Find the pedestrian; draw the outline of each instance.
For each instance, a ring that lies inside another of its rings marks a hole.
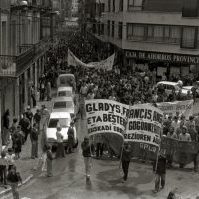
[[[61,132],[61,128],[59,124],[58,123],[56,135],[57,137],[57,145],[56,158],[64,158],[65,156],[65,151],[63,143],[63,136]]]
[[[2,135],[2,146],[7,146],[9,144],[10,138],[10,133],[9,129],[10,123],[10,113],[9,109],[7,109],[2,118],[2,126],[3,128],[2,133],[1,137]]]
[[[40,132],[40,127],[41,117],[41,113],[39,109],[37,109],[36,113],[35,113],[33,118],[33,122],[37,124],[39,134]]]
[[[155,188],[154,193],[157,193],[160,189],[160,183],[161,185],[161,189],[164,189],[165,184],[166,168],[166,158],[164,154],[160,152],[160,154],[158,156],[157,163],[155,160],[153,166],[153,171],[154,171],[156,175],[155,180]]]
[[[103,156],[104,144],[99,142],[96,144],[96,157],[97,159],[102,157]]]
[[[18,120],[19,119],[15,118],[14,117],[13,122],[10,128],[11,138],[12,136],[16,131],[17,129],[17,124]]]
[[[34,123],[33,126],[32,130],[31,128],[31,132],[30,136],[32,145],[31,154],[31,158],[33,159],[38,158],[38,134],[39,136],[38,130],[37,123]]]
[[[33,113],[32,114],[31,109],[29,105],[27,108],[27,111],[25,112],[26,116],[29,120],[31,125],[32,125]]]
[[[31,125],[30,121],[27,117],[26,113],[23,113],[23,117],[22,118],[19,122],[20,127],[21,125],[21,130],[23,131],[24,135],[24,142],[23,145],[25,143],[27,139],[29,134],[30,134],[31,130]]]
[[[20,158],[21,149],[24,141],[24,136],[21,130],[21,127],[19,126],[17,126],[17,130],[16,131],[13,135],[12,137],[13,143],[13,144],[12,148],[15,154],[15,158],[18,159]]]
[[[123,182],[127,181],[128,176],[128,172],[129,166],[131,159],[131,145],[127,142],[125,142],[124,145],[122,152],[122,158],[121,156],[122,165],[122,169],[124,174],[123,178]]]
[[[31,87],[30,93],[31,91],[31,95],[33,108],[36,107],[36,102],[37,104],[36,99],[36,92],[35,87],[33,84]]]
[[[15,164],[15,154],[13,153],[13,149],[12,148],[8,148],[8,154],[7,152],[6,157],[8,164],[8,171],[12,170],[11,169]]]
[[[5,189],[7,189],[7,185],[6,187],[7,183],[7,167],[6,152],[4,151],[1,152],[0,165],[0,180]]]
[[[47,101],[50,101],[51,99],[51,84],[49,80],[47,83]]]
[[[73,152],[74,140],[74,122],[72,122],[71,121],[70,126],[67,133],[68,135],[68,142],[67,153],[72,153]]]
[[[89,183],[90,181],[91,165],[92,158],[91,157],[92,154],[91,153],[94,149],[93,145],[90,145],[89,140],[89,138],[88,137],[84,137],[84,140],[81,145],[82,150],[82,154],[84,158],[85,169],[86,177],[86,182]]]
[[[52,166],[53,158],[51,149],[50,145],[48,145],[46,146],[47,152],[47,157],[46,161],[47,165],[47,177],[52,177],[53,176],[52,171]]]
[[[8,183],[11,187],[12,192],[13,196],[14,199],[19,199],[18,187],[19,181],[22,185],[22,179],[19,172],[16,171],[16,166],[13,166],[9,172],[8,171],[7,179]]]

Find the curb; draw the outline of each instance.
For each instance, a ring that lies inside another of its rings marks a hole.
[[[20,183],[19,182],[18,188],[28,183],[33,177],[32,173],[31,175],[29,175],[23,182],[22,180],[22,184]],[[6,195],[11,192],[11,188],[10,187],[6,189],[5,190],[0,192],[0,198]]]

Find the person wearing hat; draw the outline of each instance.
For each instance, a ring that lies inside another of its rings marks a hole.
[[[61,127],[58,123],[57,128],[56,134],[57,138],[57,145],[56,158],[64,158],[65,156],[65,151],[63,143],[63,135],[61,133]]]
[[[73,152],[74,140],[74,122],[72,122],[71,121],[70,126],[67,133],[68,135],[68,140],[67,153],[72,153]]]
[[[123,182],[127,181],[128,176],[128,172],[129,166],[131,159],[131,145],[127,142],[125,142],[124,145],[122,152],[122,158],[121,156],[122,165],[122,169],[124,174],[123,178]]]
[[[92,155],[91,152],[95,150],[94,149],[93,144],[92,146],[89,142],[89,138],[87,136],[83,138],[85,139],[84,140],[81,145],[82,150],[82,154],[84,158],[85,168],[86,178],[86,182],[89,183],[90,181],[91,164],[92,161],[91,156]]]
[[[161,151],[159,153],[157,163],[155,160],[153,166],[153,171],[154,171],[156,175],[155,182],[155,188],[154,193],[157,193],[160,189],[160,183],[161,185],[161,189],[163,189],[165,185],[165,181],[166,169],[166,158],[165,154]]]

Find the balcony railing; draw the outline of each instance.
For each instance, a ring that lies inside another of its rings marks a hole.
[[[18,56],[0,55],[0,76],[15,77],[21,74],[30,64],[33,59],[37,56],[43,52],[44,52],[50,47],[51,43],[44,41],[40,41],[39,43],[32,45],[23,45],[19,47],[20,53]]]
[[[0,76],[15,76],[16,74],[16,56],[0,55]]]

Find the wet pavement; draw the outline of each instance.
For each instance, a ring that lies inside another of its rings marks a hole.
[[[104,199],[108,198],[113,199],[119,198],[120,199],[148,199],[153,198],[162,199],[167,197],[168,193],[176,187],[178,187],[178,192],[182,197],[184,199],[195,199],[198,193],[199,196],[199,175],[194,173],[190,170],[183,171],[175,170],[167,170],[166,185],[165,189],[155,195],[152,191],[154,187],[154,175],[152,171],[152,166],[136,162],[132,162],[130,165],[128,182],[122,184],[122,172],[119,168],[119,161],[115,160],[114,161],[108,160],[101,160],[93,159],[92,164],[91,185],[87,185],[84,173],[84,164],[80,148],[74,153],[67,155],[66,158],[53,160],[53,177],[45,177],[45,174],[38,174],[31,182],[20,189],[20,198],[43,199]],[[79,120],[77,126],[78,137],[81,143],[86,132],[86,120]],[[4,198],[12,199],[11,194]]]

